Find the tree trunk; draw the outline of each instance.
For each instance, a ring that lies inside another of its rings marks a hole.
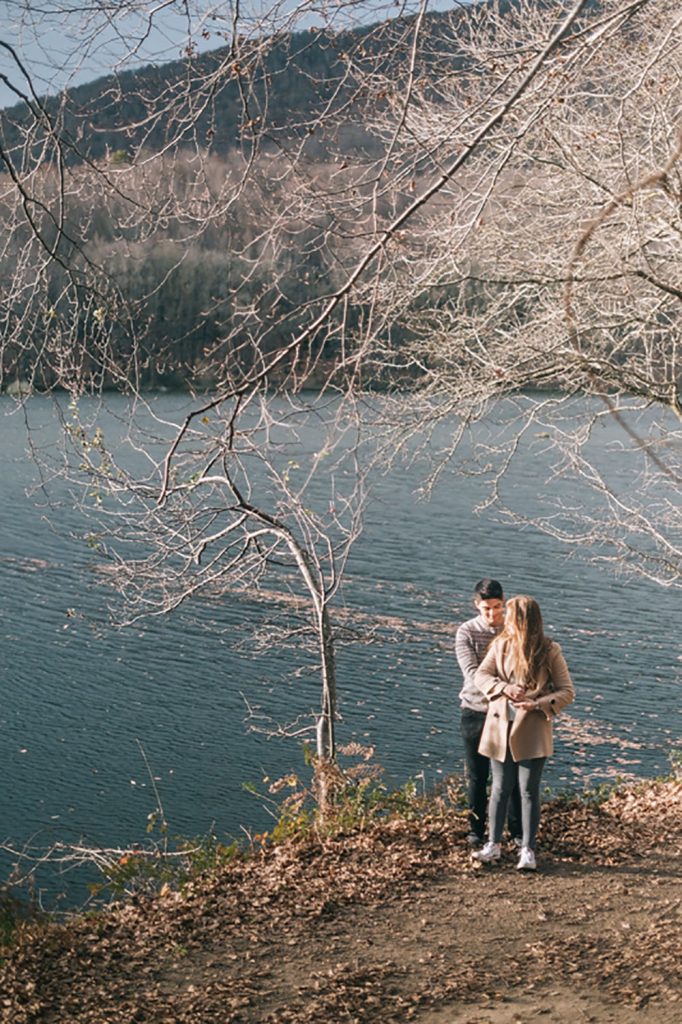
[[[332,797],[328,784],[329,780],[325,771],[326,766],[335,760],[335,733],[336,687],[334,638],[327,606],[323,603],[319,610],[317,625],[320,647],[322,686],[322,704],[316,727],[318,769],[317,778],[317,798],[320,811],[323,817],[331,807]]]

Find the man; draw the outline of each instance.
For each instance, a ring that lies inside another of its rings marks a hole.
[[[478,582],[474,589],[473,601],[478,613],[476,617],[462,624],[456,632],[456,655],[464,680],[460,693],[461,711],[461,733],[464,744],[469,815],[469,833],[467,839],[470,846],[477,847],[484,843],[487,800],[487,786],[490,768],[489,758],[478,753],[478,748],[487,710],[487,700],[474,683],[474,675],[494,637],[501,631],[504,619],[504,600],[502,586],[497,580],[486,578]],[[517,784],[510,800],[507,827],[518,846],[521,841],[521,821],[520,796]]]

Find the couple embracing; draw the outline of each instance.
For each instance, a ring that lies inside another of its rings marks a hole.
[[[521,870],[536,870],[535,844],[540,817],[540,782],[547,757],[553,753],[552,722],[557,713],[574,699],[574,687],[559,645],[545,636],[539,604],[532,598],[521,594],[505,602],[501,585],[497,580],[483,579],[474,588],[474,603],[479,615],[460,626],[456,636],[456,654],[465,681],[460,696],[462,708],[462,733],[465,749],[470,835],[473,859],[485,864],[500,860],[502,835],[509,807],[509,828],[520,850],[517,867]],[[488,810],[488,841],[483,845],[489,770],[493,774]]]

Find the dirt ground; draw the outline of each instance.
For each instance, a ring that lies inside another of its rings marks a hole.
[[[518,1024],[528,1021],[670,1024],[682,1020],[681,913],[682,782],[667,782],[625,790],[599,806],[557,802],[544,808],[538,874],[517,873],[511,848],[494,868],[471,865],[459,818],[387,823],[365,832],[318,843],[276,848],[195,884],[185,892],[118,906],[97,918],[84,918],[64,926],[27,926],[0,968],[0,1020],[5,1024],[256,1024],[417,1021],[421,1024]]]

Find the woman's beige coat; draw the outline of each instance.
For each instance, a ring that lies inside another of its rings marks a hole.
[[[489,700],[488,709],[479,747],[481,754],[499,761],[505,761],[507,749],[507,736],[514,761],[550,756],[553,752],[552,720],[561,709],[573,701],[575,692],[566,662],[557,643],[551,642],[548,666],[539,673],[535,686],[528,689],[526,697],[537,701],[537,708],[530,710],[518,709],[509,731],[508,704],[503,692],[505,686],[512,685],[512,670],[506,642],[499,637],[492,644],[474,677],[474,682]]]

